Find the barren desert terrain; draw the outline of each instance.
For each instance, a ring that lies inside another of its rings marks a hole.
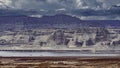
[[[114,57],[108,57],[110,58],[103,57],[83,57],[85,58],[79,57],[1,57],[0,60],[0,68],[119,68],[120,66],[120,58]]]

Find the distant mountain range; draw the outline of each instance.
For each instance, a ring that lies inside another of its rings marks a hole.
[[[67,15],[61,14],[57,15],[51,16],[44,16],[40,18],[33,17],[23,16],[0,16],[0,28],[3,29],[9,28],[13,29],[11,28],[16,28],[18,26],[22,28],[24,27],[25,28],[32,28],[30,29],[35,28],[52,28],[54,27],[63,28],[81,27],[85,26],[83,27],[90,27],[88,26],[93,27],[107,27],[109,26],[119,28],[120,26],[120,21],[118,20],[80,20],[79,18]]]

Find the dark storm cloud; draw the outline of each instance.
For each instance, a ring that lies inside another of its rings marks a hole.
[[[115,1],[111,0],[0,0],[0,15],[2,16],[7,15],[5,16],[10,15],[25,15],[32,16],[30,15],[34,16],[39,17],[43,15],[48,15],[63,14],[67,14],[75,16],[85,20],[88,19],[103,19],[101,20],[108,19],[115,19],[120,20],[120,6],[119,8],[120,4],[120,0],[113,0]]]

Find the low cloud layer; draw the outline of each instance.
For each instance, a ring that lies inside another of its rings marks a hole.
[[[120,0],[113,0],[115,1],[111,0],[0,0],[0,9],[1,9],[0,12],[2,12],[1,10],[3,9],[7,9],[8,12],[12,10],[12,11],[16,11],[16,13],[17,15],[17,12],[19,12],[19,14],[29,15],[29,16],[33,15],[31,16],[37,15],[35,16],[48,15],[62,14],[60,13],[65,14],[67,14],[75,16],[81,18],[79,19],[88,20],[95,20],[93,19],[100,20],[105,20],[109,19],[116,20],[120,20]],[[24,11],[26,12],[21,12],[17,11],[15,10],[19,10]],[[31,13],[34,11],[36,13]]]

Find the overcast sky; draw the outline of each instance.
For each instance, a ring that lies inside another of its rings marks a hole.
[[[7,10],[8,12],[7,13],[12,10],[13,11],[19,10],[20,11],[20,10],[25,11],[27,11],[27,13],[24,12],[25,15],[37,17],[40,17],[44,15],[50,15],[61,14],[65,14],[78,17],[79,18],[83,20],[120,20],[120,0],[0,0],[0,9],[8,9]],[[32,11],[34,11],[37,13],[32,13]],[[22,14],[23,12],[19,12],[19,14]],[[0,10],[1,13],[3,10],[2,11]]]

